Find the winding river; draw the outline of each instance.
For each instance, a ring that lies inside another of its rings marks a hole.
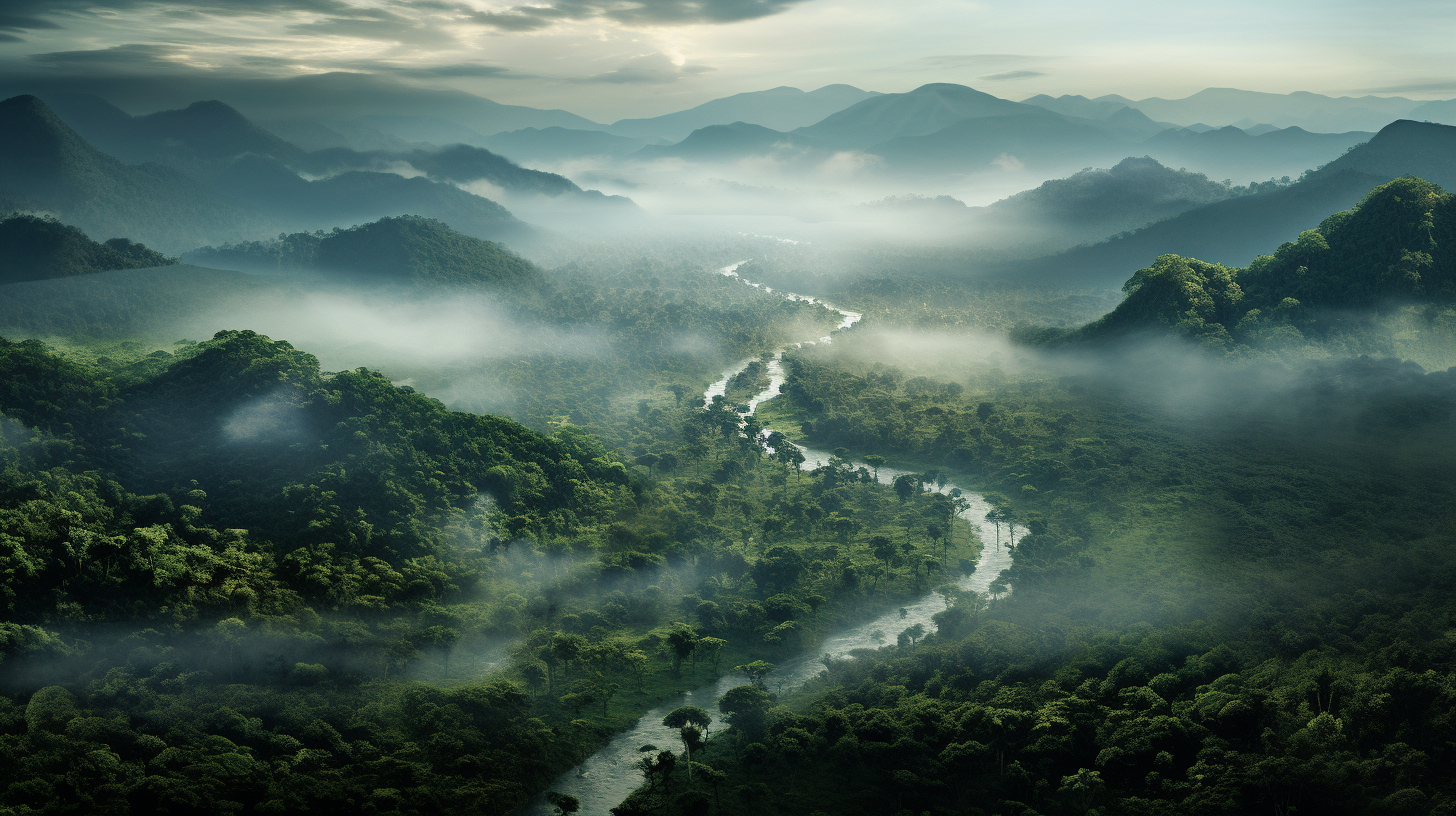
[[[709,733],[724,726],[716,701],[731,688],[748,683],[742,674],[730,673],[716,682],[702,686],[645,713],[633,727],[616,735],[606,746],[554,782],[550,789],[578,798],[582,816],[604,816],[644,782],[636,764],[642,755],[639,747],[650,744],[669,751],[682,747],[677,731],[660,723],[669,712],[683,705],[697,705],[714,717]],[[947,607],[942,597],[932,592],[905,607],[827,637],[808,652],[781,662],[765,681],[771,689],[782,694],[800,686],[823,671],[821,656],[845,657],[857,649],[873,649],[895,641],[897,634],[919,623],[929,632],[936,630],[932,616]],[[961,497],[969,503],[959,516],[974,525],[985,543],[975,572],[956,581],[961,588],[988,594],[990,585],[1011,563],[1010,551],[985,516],[992,508],[980,494],[961,489]],[[775,351],[766,367],[771,382],[746,404],[745,417],[754,412],[759,404],[778,395],[785,378],[782,360],[785,348]],[[852,327],[863,315],[813,298],[787,292],[778,293],[786,299],[823,305],[842,315],[835,332]],[[730,380],[758,358],[749,358],[728,369],[704,394],[706,402],[725,393]],[[808,472],[829,463],[830,452],[799,446],[806,460],[799,467]],[[522,813],[528,816],[552,816],[556,811],[541,798]],[[770,293],[772,288],[739,277],[736,263],[717,272]],[[877,481],[888,485],[907,471],[881,465]],[[931,488],[947,494],[960,488],[947,481]],[[832,334],[795,345],[832,342]]]

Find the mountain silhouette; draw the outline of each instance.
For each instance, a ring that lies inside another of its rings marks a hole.
[[[651,118],[618,120],[608,128],[611,133],[625,137],[679,141],[687,137],[691,132],[705,127],[743,122],[781,131],[787,131],[816,123],[833,114],[879,94],[840,84],[827,86],[811,92],[784,86],[762,91],[744,93],[710,101],[689,109]]]
[[[174,169],[155,164],[130,165],[91,146],[36,96],[24,95],[0,101],[0,203],[11,209],[48,212],[96,237],[126,236],[167,252],[176,252],[204,243],[241,238],[273,225],[269,220],[225,202],[199,182]]]

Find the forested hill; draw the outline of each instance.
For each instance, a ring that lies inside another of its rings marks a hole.
[[[1397,303],[1422,302],[1441,305],[1456,303],[1456,256],[1450,247],[1456,238],[1456,207],[1453,196],[1429,181],[1407,177],[1374,188],[1356,208],[1335,214],[1242,270],[1175,255],[1161,255],[1153,265],[1137,272],[1126,284],[1127,299],[1105,317],[1071,334],[1067,339],[1100,340],[1146,332],[1179,334],[1220,348],[1278,338],[1294,339],[1327,331],[1343,310],[1376,310]]]
[[[489,497],[508,530],[542,529],[563,533],[606,523],[613,515],[626,473],[597,446],[545,437],[507,419],[446,411],[441,404],[364,369],[324,376],[313,356],[249,331],[229,331],[174,356],[163,352],[110,374],[58,356],[36,341],[0,342],[0,412],[40,431],[44,445],[12,446],[27,437],[3,419],[11,445],[0,452],[11,469],[0,481],[9,508],[0,519],[5,534],[20,534],[20,549],[5,556],[0,592],[10,620],[25,624],[57,625],[57,609],[75,606],[88,619],[169,615],[180,605],[197,609],[228,575],[201,567],[219,556],[219,536],[243,537],[247,549],[298,562],[291,580],[267,567],[243,582],[285,583],[303,599],[320,599],[342,591],[330,576],[356,570],[364,558],[402,570],[410,558],[452,559],[442,545],[443,521]],[[157,540],[162,549],[203,546],[205,550],[177,558],[202,561],[165,580],[144,554],[104,550],[67,564],[64,540],[77,541],[78,529],[99,541]],[[407,588],[398,585],[380,599],[388,604]]]
[[[467,285],[503,289],[532,289],[541,285],[540,272],[533,264],[496,243],[458,233],[440,221],[419,216],[398,216],[330,233],[294,233],[272,243],[254,242],[205,248],[188,254],[187,260],[203,265],[246,271],[316,271],[353,282],[407,284],[418,286]]]
[[[103,244],[93,241],[78,229],[50,218],[25,215],[18,215],[0,220],[0,284],[74,276],[110,270],[147,268],[175,264],[175,260],[125,238],[113,238]]]

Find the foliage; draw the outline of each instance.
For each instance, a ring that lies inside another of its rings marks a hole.
[[[1273,255],[1259,256],[1245,271],[1165,254],[1126,283],[1127,300],[1104,317],[1060,340],[1105,340],[1139,332],[1165,332],[1185,336],[1215,348],[1230,349],[1237,345],[1284,344],[1309,336],[1326,337],[1358,322],[1344,310],[1359,309],[1379,310],[1410,301],[1448,306],[1456,302],[1456,263],[1448,248],[1456,237],[1456,211],[1452,196],[1429,182],[1407,177],[1376,187],[1355,209],[1330,216],[1316,229],[1302,232],[1297,241],[1283,243]]]

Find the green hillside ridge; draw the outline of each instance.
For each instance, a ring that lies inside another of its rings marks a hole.
[[[1242,269],[1168,254],[1136,273],[1125,285],[1126,300],[1106,316],[1066,336],[1065,340],[1103,340],[1147,332],[1172,332],[1215,347],[1227,348],[1277,338],[1296,339],[1330,330],[1329,315],[1336,310],[1376,310],[1407,302],[1448,305],[1456,302],[1456,259],[1448,247],[1456,236],[1456,208],[1452,195],[1430,182],[1408,176],[1374,188],[1355,208],[1327,217],[1320,225]]]
[[[458,233],[440,221],[420,216],[404,215],[329,233],[294,233],[272,242],[254,242],[202,248],[186,255],[189,262],[252,271],[318,271],[346,276],[364,282],[408,283],[418,286],[459,285],[485,285],[508,288],[533,287],[540,283],[540,271],[532,264],[499,244]]]
[[[50,218],[26,215],[19,215],[0,220],[0,284],[75,276],[111,270],[157,267],[175,264],[176,260],[124,238],[113,238],[103,243],[93,241],[77,228]]]

